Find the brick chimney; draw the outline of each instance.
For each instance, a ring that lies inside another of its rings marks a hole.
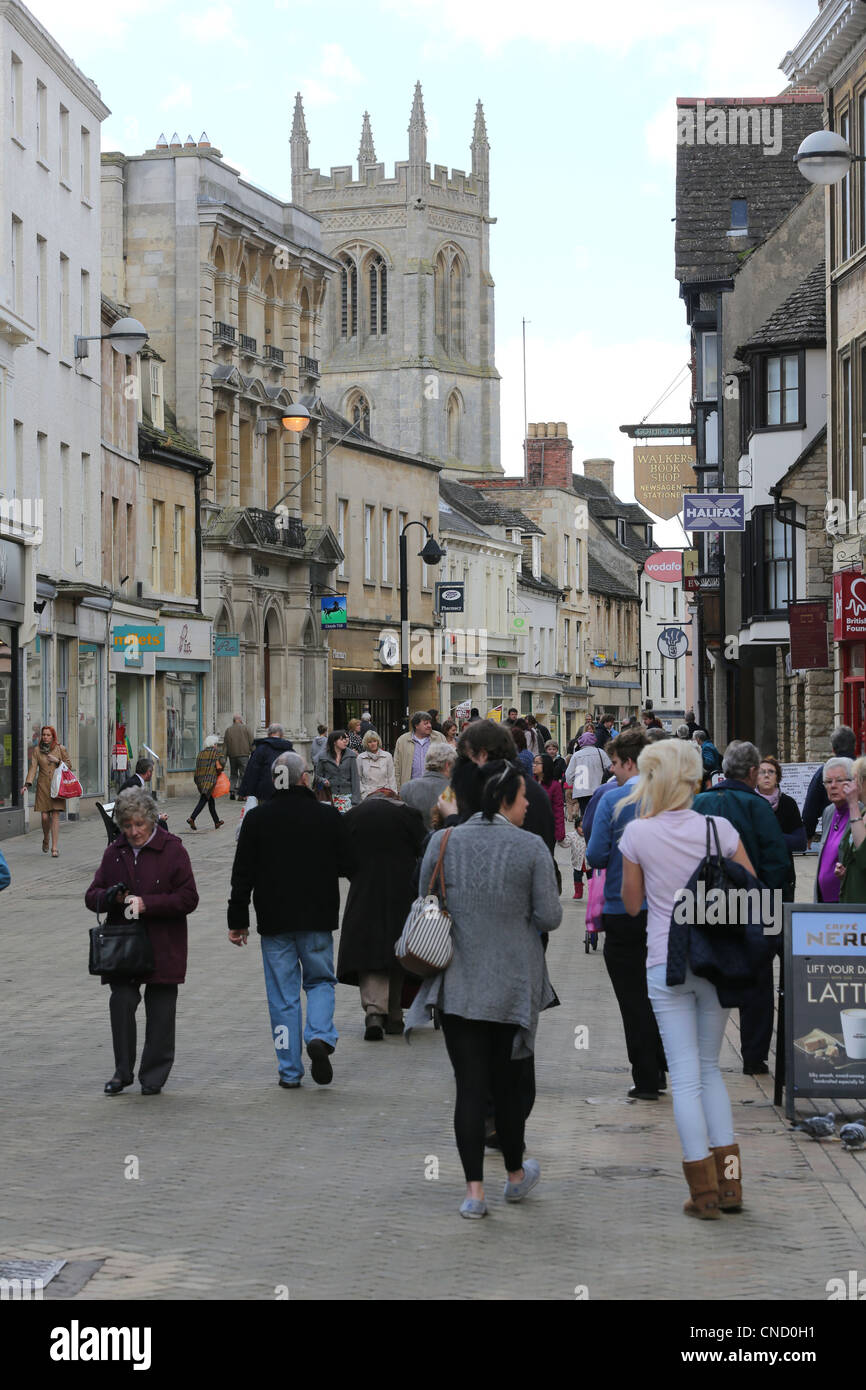
[[[551,486],[570,490],[572,486],[572,463],[573,445],[568,436],[567,424],[563,422],[528,423],[525,450],[525,477],[529,486]]]
[[[614,494],[614,460],[607,458],[594,458],[583,460],[584,476],[600,481],[610,494]]]

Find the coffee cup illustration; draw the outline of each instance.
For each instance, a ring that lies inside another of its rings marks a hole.
[[[845,1049],[849,1058],[857,1060],[866,1059],[866,1009],[860,1008],[850,1008],[841,1011],[841,1023]]]

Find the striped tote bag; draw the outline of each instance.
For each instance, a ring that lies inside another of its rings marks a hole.
[[[452,919],[446,908],[443,862],[447,841],[451,833],[450,827],[443,836],[441,850],[429,886],[432,891],[426,896],[417,898],[412,904],[401,935],[395,946],[395,954],[400,963],[408,973],[421,978],[432,976],[447,968],[453,956]],[[438,879],[440,898],[435,890]]]

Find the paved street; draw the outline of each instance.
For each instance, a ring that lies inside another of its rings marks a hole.
[[[679,1213],[686,1194],[669,1098],[656,1105],[626,1100],[629,1079],[619,1019],[600,953],[583,953],[583,904],[566,903],[563,926],[551,938],[548,963],[563,1006],[543,1016],[538,1036],[538,1098],[528,1131],[528,1151],[542,1162],[542,1184],[523,1207],[504,1207],[499,1155],[488,1160],[489,1219],[470,1224],[456,1215],[464,1188],[451,1130],[452,1082],[441,1035],[425,1029],[412,1042],[363,1043],[357,991],[338,987],[335,1084],[286,1092],[277,1088],[257,937],[244,951],[226,944],[224,909],[239,806],[228,805],[224,831],[186,831],[186,802],[168,805],[190,851],[202,899],[191,925],[189,982],[180,990],[177,1062],[164,1095],[147,1100],[134,1089],[114,1100],[101,1093],[113,1069],[106,991],[87,974],[87,930],[94,920],[81,901],[106,839],[95,820],[62,827],[59,862],[42,855],[38,832],[4,844],[13,884],[2,896],[5,1022],[2,1231],[0,1258],[63,1258],[71,1263],[46,1295],[93,1299],[271,1299],[282,1285],[291,1299],[572,1299],[581,1285],[592,1299],[826,1299],[826,1279],[866,1268],[866,1157],[793,1134],[772,1106],[772,1086],[741,1075],[734,1023],[722,1054],[744,1160],[746,1213],[713,1224],[688,1221]],[[577,1026],[588,1026],[589,1050],[574,1047]]]

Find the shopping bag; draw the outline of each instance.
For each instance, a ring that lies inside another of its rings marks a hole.
[[[52,798],[70,799],[83,796],[81,784],[77,777],[65,763],[61,762],[52,777],[51,790]]]
[[[216,799],[229,794],[231,787],[229,778],[225,771],[221,771],[218,776],[213,789],[212,796]]]
[[[586,914],[586,931],[602,931],[602,915],[606,869],[592,871],[588,884]]]

